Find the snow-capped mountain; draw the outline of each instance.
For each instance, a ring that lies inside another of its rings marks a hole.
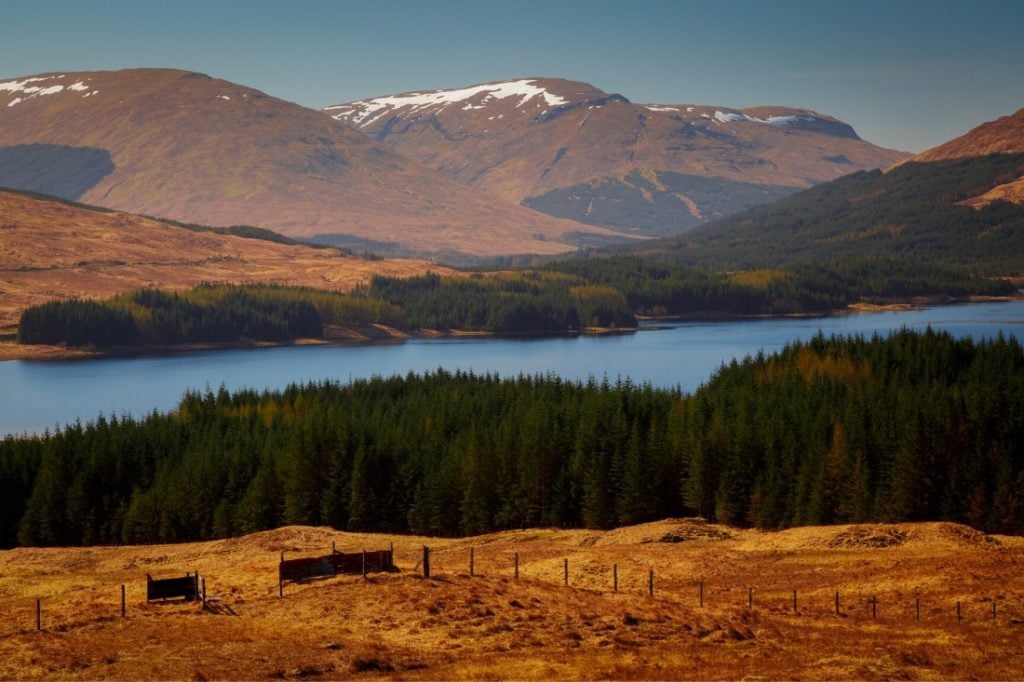
[[[555,215],[621,231],[645,234],[672,234],[756,204],[765,203],[810,186],[857,170],[889,166],[907,155],[862,141],[848,124],[810,110],[781,107],[733,108],[682,104],[634,104],[620,94],[610,94],[585,83],[549,78],[529,78],[481,84],[457,89],[410,92],[327,106],[323,111],[468,186]]]
[[[0,186],[32,190],[126,211],[213,225],[251,224],[302,237],[321,235],[343,242],[354,237],[422,252],[455,252],[482,255],[573,251],[581,232],[601,236],[604,231],[546,215],[468,188],[311,109],[278,99],[254,89],[201,74],[167,69],[136,69],[113,72],[43,74],[0,81]]]

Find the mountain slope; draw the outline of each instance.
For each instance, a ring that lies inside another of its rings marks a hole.
[[[423,252],[457,252],[486,255],[529,252],[556,253],[571,250],[570,235],[588,228],[503,202],[461,186],[313,110],[271,97],[256,90],[199,74],[167,69],[139,69],[111,72],[48,74],[0,82],[0,185],[39,191],[122,210],[212,225],[253,224],[294,236],[349,235],[397,244]]]
[[[982,195],[1009,177],[1018,177],[1024,170],[1024,154],[997,154],[988,156],[902,164],[888,171],[859,172],[805,191],[768,206],[757,207],[677,237],[642,246],[639,251],[657,257],[668,256],[687,264],[738,269],[867,257],[896,258],[963,267],[976,274],[1024,276],[1024,207],[1005,202],[993,202],[977,209],[964,205],[970,198]]]
[[[1008,154],[1024,153],[1024,108],[1013,114],[982,124],[962,136],[915,156],[910,160],[923,162],[982,156],[999,153]],[[970,198],[963,203],[967,205],[979,208],[998,200],[1024,205],[1024,168],[1014,175],[1003,178],[1003,182],[984,193]]]
[[[804,188],[858,170],[891,165],[905,156],[902,152],[882,149],[860,139],[849,125],[808,110],[774,107],[741,110],[697,105],[639,105],[581,82],[536,78],[482,84],[454,90],[406,93],[325,107],[327,113],[366,132],[374,138],[472,188],[555,215],[625,232],[653,235],[673,234],[750,206],[769,202]]]
[[[0,191],[0,329],[15,326],[23,309],[49,300],[76,296],[85,298],[106,297],[140,287],[183,288],[209,281],[241,283],[255,281],[342,290],[348,290],[376,274],[419,275],[439,268],[424,261],[372,261],[340,255],[337,251],[206,232],[198,232],[132,214],[100,211],[59,201],[37,198],[14,192]]]

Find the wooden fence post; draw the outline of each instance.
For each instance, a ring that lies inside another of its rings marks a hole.
[[[42,631],[41,622],[41,601],[38,597],[36,600],[36,617],[37,631]]]
[[[617,564],[613,564],[613,590],[616,594],[618,590],[618,569]]]
[[[796,614],[798,609],[797,602],[797,590],[794,589],[792,593],[793,612]]]
[[[654,573],[653,569],[649,569],[649,580],[648,582],[649,596],[652,597],[654,596]]]
[[[362,551],[362,576],[364,580],[367,576],[366,553],[366,551],[364,548]]]
[[[961,602],[957,600],[956,605],[956,614],[958,622],[962,619],[961,608]]]
[[[514,578],[518,580],[519,576],[519,554],[517,551],[514,556]]]
[[[126,588],[123,583],[121,586],[121,617],[124,618],[126,617]]]
[[[336,548],[336,541],[333,541],[332,539],[332,555],[337,553]]]
[[[704,605],[704,581],[699,581],[699,605],[702,609]]]
[[[205,576],[203,576],[201,581],[202,585],[202,603],[205,607],[207,601],[206,584],[205,580]]]
[[[835,592],[835,615],[839,616],[841,611],[840,602],[840,594],[837,589]]]
[[[472,578],[475,574],[475,558],[474,547],[470,547],[469,554],[469,574]]]
[[[284,560],[284,552],[283,549],[280,553],[279,576],[279,597],[283,597],[283,583],[282,572]]]
[[[916,620],[920,622],[920,599],[919,595],[915,595],[915,606]]]
[[[423,549],[423,558],[422,562],[423,566],[423,578],[430,578],[430,548],[424,544]]]
[[[992,606],[992,616],[994,620],[997,619],[997,605],[995,599],[993,599]]]
[[[569,586],[569,577],[568,560],[566,557],[563,561],[563,581],[565,586]]]
[[[873,595],[870,601],[872,610],[872,619],[875,620],[877,619],[877,597]]]

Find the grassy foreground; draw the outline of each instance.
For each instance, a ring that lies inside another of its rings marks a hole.
[[[292,526],[232,539],[193,544],[63,549],[22,548],[0,552],[0,678],[87,678],[235,679],[391,677],[398,678],[766,678],[861,679],[1020,678],[1024,665],[1024,538],[986,535],[949,523],[812,527],[769,533],[676,519],[608,531],[524,530],[457,540],[343,533],[321,528]],[[278,598],[276,571],[279,551],[293,557],[328,553],[333,541],[341,551],[394,547],[399,573],[344,576],[285,587],[285,598]],[[197,569],[206,577],[211,604],[145,604],[145,573],[170,578]],[[422,579],[418,566],[423,544],[432,546],[432,578]],[[127,619],[120,618],[120,584],[127,583]],[[41,599],[43,631],[36,631],[35,599]],[[618,565],[619,591],[612,592],[612,564]],[[475,549],[475,577],[468,572],[469,548]],[[513,578],[514,553],[521,556],[519,580]],[[650,571],[654,570],[654,597],[647,594]],[[841,614],[835,615],[834,592],[840,592]],[[564,559],[569,561],[569,586],[564,586]],[[921,600],[920,622],[914,618],[916,596]],[[872,618],[870,598],[877,598],[877,619]],[[699,606],[700,581],[704,581],[704,607]]]

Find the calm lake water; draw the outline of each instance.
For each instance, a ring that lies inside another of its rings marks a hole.
[[[947,331],[956,336],[993,337],[999,332],[1024,341],[1024,302],[965,304],[919,310],[808,319],[779,319],[661,324],[659,329],[614,336],[525,339],[458,339],[417,340],[385,345],[291,347],[229,350],[157,356],[66,361],[0,361],[0,435],[39,431],[80,419],[85,423],[99,415],[144,414],[152,410],[171,410],[187,388],[281,388],[290,383],[327,379],[345,382],[355,378],[429,371],[439,368],[492,372],[507,376],[552,372],[570,379],[585,380],[589,377],[628,378],[635,382],[694,390],[724,362],[763,350],[769,353],[796,339],[806,339],[817,333],[868,336],[905,327],[922,330],[928,326]]]

